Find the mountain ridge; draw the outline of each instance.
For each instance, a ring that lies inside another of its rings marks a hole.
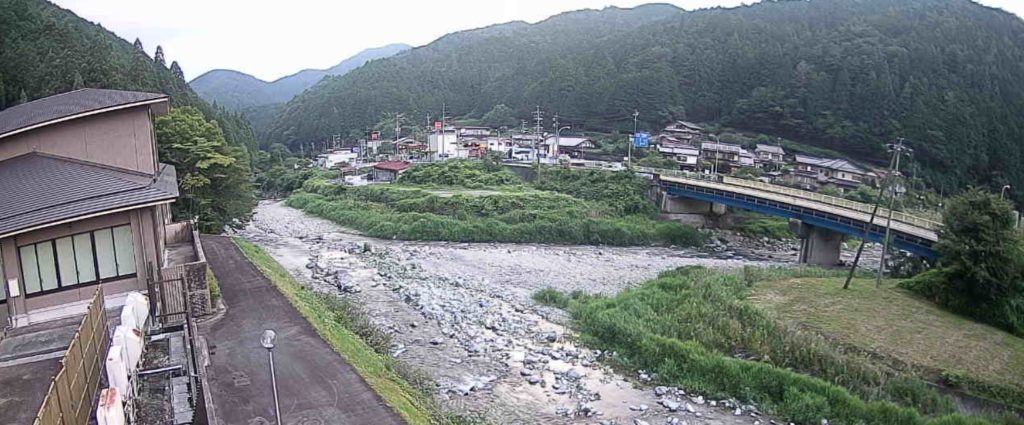
[[[229,69],[216,69],[208,71],[190,81],[189,85],[205,100],[235,111],[253,107],[286,102],[296,95],[315,84],[326,76],[342,75],[372,60],[393,56],[413,47],[399,42],[379,47],[365,49],[333,66],[323,69],[304,69],[271,81],[263,80],[241,71]]]
[[[699,121],[767,134],[838,151],[856,159],[885,163],[885,144],[905,136],[916,148],[913,166],[935,189],[949,191],[971,185],[1024,187],[1024,145],[1024,84],[1015,76],[1024,74],[1024,20],[1004,11],[963,0],[814,0],[765,2],[744,6],[687,11],[655,5],[564,13],[534,24],[503,24],[449,34],[398,57],[376,61],[343,76],[329,77],[288,103],[266,133],[271,142],[294,144],[316,140],[328,134],[353,134],[380,121],[383,114],[401,112],[416,117],[439,113],[443,102],[451,115],[478,119],[498,103],[511,107],[517,118],[529,118],[538,104],[550,117],[554,112],[577,128],[607,132],[632,130],[631,112],[639,110],[643,128],[656,128],[676,119]]]

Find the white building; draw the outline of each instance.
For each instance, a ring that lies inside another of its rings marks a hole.
[[[512,139],[507,137],[498,137],[492,136],[486,138],[487,150],[491,152],[500,152],[506,155],[513,150],[514,146],[515,146]]]
[[[340,164],[346,163],[353,164],[360,154],[347,150],[339,150],[318,155],[317,158],[317,165],[322,168],[329,169],[339,168]]]
[[[698,164],[698,160],[701,152],[696,147],[681,145],[672,146],[664,145],[659,145],[658,148],[659,153],[666,157],[674,160],[680,164],[683,168],[692,169],[696,169]]]
[[[435,159],[464,158],[468,157],[468,151],[461,149],[458,134],[454,128],[449,127],[442,131],[434,131],[428,137],[428,151],[432,152]]]

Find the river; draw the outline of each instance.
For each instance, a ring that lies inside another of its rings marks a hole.
[[[507,424],[745,424],[768,423],[752,406],[739,406],[732,400],[711,400],[677,389],[652,386],[643,371],[621,374],[611,370],[602,360],[605,354],[579,345],[562,311],[535,304],[530,295],[543,288],[611,295],[656,276],[659,272],[688,264],[719,268],[790,263],[795,256],[788,247],[766,255],[742,254],[721,245],[703,250],[662,247],[561,246],[526,244],[419,242],[381,240],[365,237],[329,222],[285,206],[281,202],[263,201],[241,236],[265,248],[272,256],[302,282],[318,290],[340,294],[363,306],[374,324],[392,334],[392,356],[429,374],[438,384],[438,398],[447,409],[484,415],[493,422]]]

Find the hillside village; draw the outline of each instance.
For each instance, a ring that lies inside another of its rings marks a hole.
[[[638,155],[632,158],[610,157],[600,149],[610,142],[575,133],[568,134],[515,132],[483,126],[437,125],[427,135],[425,143],[411,136],[400,137],[395,140],[381,140],[379,132],[371,132],[366,139],[358,141],[349,147],[334,147],[316,156],[318,166],[325,169],[337,169],[345,176],[358,175],[360,166],[376,167],[369,173],[362,173],[369,181],[394,181],[398,174],[416,164],[456,159],[479,159],[492,156],[506,162],[560,164],[569,167],[620,169],[631,160],[636,164],[642,150],[647,158],[663,158],[656,168],[667,168],[689,172],[735,175],[756,178],[761,181],[809,190],[825,188],[842,193],[854,190],[863,185],[874,185],[885,170],[868,167],[847,159],[821,157],[788,150],[777,144],[755,143],[748,145],[724,142],[700,125],[677,120],[652,137],[644,133],[637,133],[650,140],[636,142],[633,135],[622,143],[632,144]],[[345,144],[338,141],[324,145],[330,147]],[[348,181],[361,181],[350,177]]]

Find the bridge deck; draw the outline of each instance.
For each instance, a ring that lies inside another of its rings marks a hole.
[[[818,201],[790,195],[710,180],[660,175],[661,180],[669,182],[675,182],[712,189],[725,192],[730,192],[815,210],[848,218],[866,224],[870,218],[870,213],[841,206],[833,205]],[[935,230],[897,220],[895,213],[891,225],[892,231],[915,236],[933,242],[938,241],[938,235]],[[884,227],[887,223],[887,217],[880,208],[872,224]]]

